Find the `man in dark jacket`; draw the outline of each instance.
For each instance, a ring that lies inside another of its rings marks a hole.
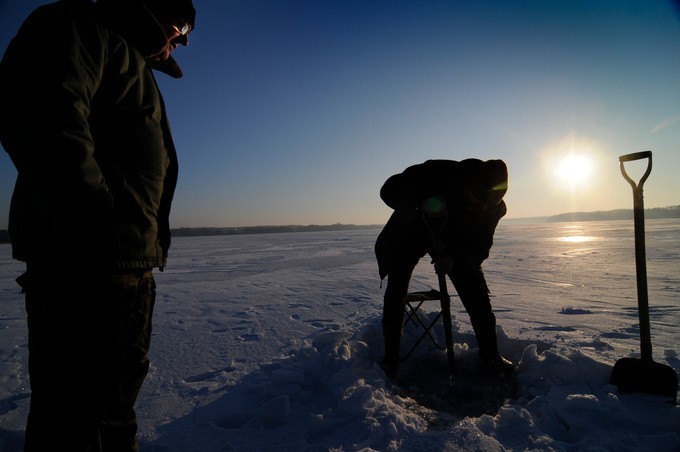
[[[73,0],[64,0],[40,7],[30,15],[8,47],[0,65],[0,141],[19,171],[10,209],[9,227],[14,258],[26,262],[27,270],[18,280],[25,294],[29,334],[29,371],[32,394],[24,450],[115,451],[137,450],[135,400],[148,371],[148,355],[155,290],[152,268],[164,268],[170,243],[169,213],[177,178],[177,159],[163,103],[151,68],[178,78],[183,75],[171,53],[178,45],[186,45],[196,16],[191,0]]]
[[[462,161],[432,160],[407,168],[404,172],[390,177],[382,187],[380,194],[384,202],[395,211],[377,239],[375,250],[381,278],[388,277],[384,301],[382,325],[385,342],[385,353],[382,365],[389,377],[393,377],[396,373],[400,357],[399,349],[403,323],[404,305],[412,272],[419,261],[427,252],[432,256],[436,273],[449,275],[469,316],[478,342],[480,358],[484,364],[500,372],[512,372],[512,364],[499,354],[497,345],[496,320],[491,307],[488,290],[481,265],[488,256],[496,226],[507,210],[502,199],[507,189],[507,168],[502,160],[483,161],[476,159],[467,159]]]

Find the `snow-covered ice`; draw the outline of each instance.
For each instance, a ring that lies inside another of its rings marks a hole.
[[[680,451],[680,409],[659,395],[621,394],[607,380],[618,358],[640,355],[632,221],[532,224],[502,220],[485,269],[499,326],[500,350],[517,364],[516,381],[477,378],[476,344],[468,318],[454,294],[452,305],[456,359],[462,377],[449,383],[445,377],[446,354],[425,341],[402,366],[396,385],[387,381],[378,364],[383,354],[380,321],[383,294],[372,249],[379,230],[183,238],[174,239],[169,268],[156,274],[158,285],[150,372],[137,404],[142,451],[365,450],[559,450],[627,450]],[[0,245],[0,451],[20,451],[30,394],[27,371],[27,335],[22,295],[14,281],[23,267],[10,259],[10,245]],[[646,222],[647,266],[654,360],[680,370],[680,220],[650,220]],[[428,259],[423,259],[412,279],[412,291],[438,287]],[[405,330],[404,345],[416,337],[411,325]],[[444,342],[441,322],[434,328],[438,340]]]

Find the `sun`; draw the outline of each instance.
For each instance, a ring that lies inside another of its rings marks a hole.
[[[563,157],[556,168],[556,173],[563,183],[570,185],[575,185],[587,183],[593,175],[594,163],[593,158],[585,154],[572,153]]]
[[[574,194],[586,192],[593,188],[598,177],[600,153],[600,146],[595,142],[585,137],[570,135],[546,148],[543,153],[543,159],[545,172],[553,188],[558,192]]]

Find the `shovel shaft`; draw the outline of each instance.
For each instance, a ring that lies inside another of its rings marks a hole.
[[[644,215],[643,184],[651,172],[652,162],[651,150],[637,153],[625,155],[619,158],[621,171],[624,177],[632,187],[634,202],[635,259],[636,265],[636,277],[641,343],[641,360],[648,362],[652,362],[652,353],[649,311],[647,279]],[[624,166],[625,162],[648,158],[648,165],[646,171],[638,183],[628,176]]]
[[[442,274],[438,274],[441,298],[441,309],[442,313],[446,345],[448,365],[451,373],[455,373],[455,360],[453,348],[452,323],[450,309],[450,298],[448,292],[446,280],[446,275]]]
[[[644,208],[642,188],[638,187],[634,192],[635,199],[634,206],[635,249],[637,287],[638,305],[640,324],[641,346],[641,356],[644,361],[652,361],[651,333],[650,328],[646,260],[645,232],[644,221]]]

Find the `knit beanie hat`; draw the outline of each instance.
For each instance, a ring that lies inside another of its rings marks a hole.
[[[142,2],[154,15],[165,17],[170,17],[174,19],[178,19],[190,25],[193,30],[195,22],[196,11],[191,0],[143,0]]]
[[[508,186],[508,172],[506,164],[501,160],[489,160],[481,163],[468,177],[466,183],[471,192],[481,201],[498,204],[506,193]]]

